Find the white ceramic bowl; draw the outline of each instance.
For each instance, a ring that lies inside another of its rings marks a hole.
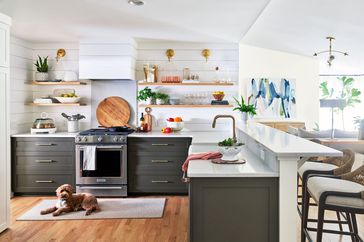
[[[169,127],[174,131],[181,131],[184,127],[184,122],[171,122],[167,121],[167,127]]]
[[[61,103],[78,103],[80,101],[80,97],[53,97],[56,99]]]
[[[221,159],[225,161],[233,161],[238,159],[237,155],[240,153],[243,147],[243,145],[239,145],[241,146],[218,146],[218,151],[223,155]]]

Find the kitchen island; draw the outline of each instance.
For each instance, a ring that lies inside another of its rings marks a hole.
[[[238,129],[238,139],[246,144],[241,154],[248,162],[240,165],[223,165],[213,164],[208,160],[191,160],[187,173],[190,178],[190,241],[220,241],[224,238],[228,241],[272,241],[289,242],[296,241],[298,216],[296,209],[297,187],[297,165],[306,158],[313,156],[342,156],[341,152],[309,141],[261,124],[252,122],[247,125],[239,124]],[[189,153],[216,150],[216,146],[200,145],[192,145]]]

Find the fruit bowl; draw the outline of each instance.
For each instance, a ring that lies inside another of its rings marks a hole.
[[[224,93],[213,93],[213,96],[216,101],[222,101],[225,95]]]
[[[80,97],[53,97],[61,103],[78,103],[80,101]]]
[[[174,131],[181,131],[184,127],[184,123],[183,121],[179,122],[175,122],[167,121],[167,127],[169,127]]]

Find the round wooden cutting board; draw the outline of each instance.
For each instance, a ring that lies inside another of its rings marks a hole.
[[[106,97],[103,101],[102,100],[99,104],[96,111],[96,116],[99,123],[101,125],[106,128],[118,126],[123,126],[128,125],[128,124],[130,117],[130,108],[128,102],[122,98],[117,96]]]

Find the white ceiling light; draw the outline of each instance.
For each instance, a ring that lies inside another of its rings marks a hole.
[[[128,0],[128,2],[130,5],[139,6],[143,6],[145,4],[144,1],[140,0]]]

